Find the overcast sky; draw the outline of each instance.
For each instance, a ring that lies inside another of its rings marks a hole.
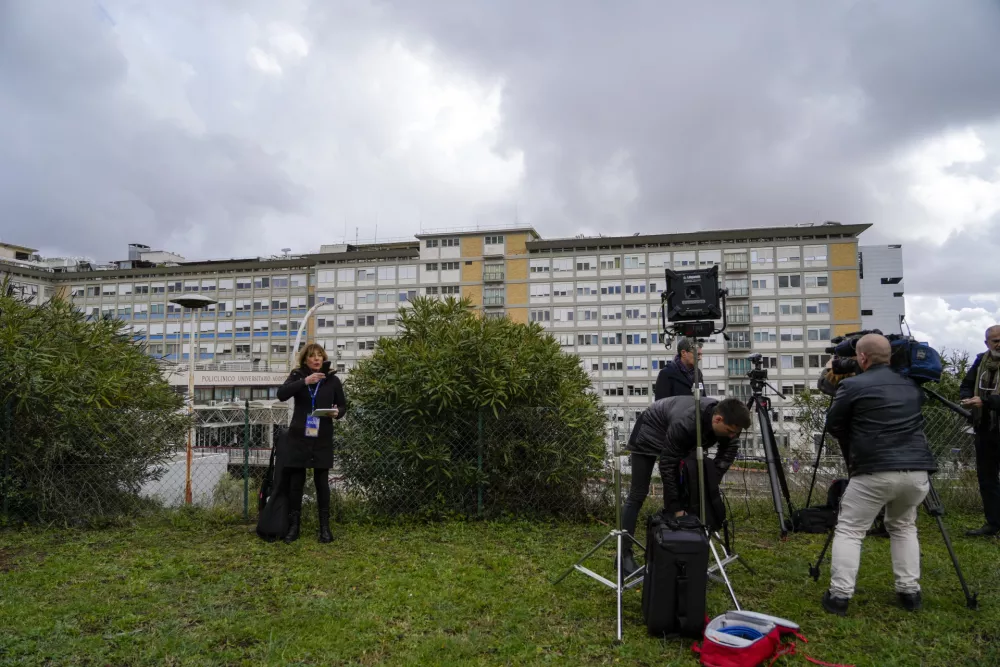
[[[984,328],[1000,320],[1000,4],[994,0],[772,1],[482,1],[188,0],[0,0],[0,239],[40,248],[46,255],[82,255],[103,261],[124,258],[128,241],[173,250],[192,259],[316,251],[321,243],[407,237],[423,229],[522,222],[546,237],[781,225],[829,220],[873,224],[861,243],[903,243],[908,316],[913,329],[936,345],[982,351]]]

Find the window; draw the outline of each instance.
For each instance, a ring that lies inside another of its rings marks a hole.
[[[569,347],[574,345],[574,338],[573,334],[564,333],[562,334],[557,334],[554,336],[558,344],[563,347]]]
[[[338,327],[355,327],[355,315],[351,314],[349,315],[337,315],[336,322]]]
[[[425,266],[425,270],[428,271],[437,271],[439,266],[438,263],[427,263]]]
[[[699,252],[699,265],[702,267],[708,267],[720,264],[721,262],[721,250],[703,250]]]
[[[307,308],[307,297],[292,297],[289,304],[291,309],[303,309]],[[335,297],[331,295],[327,298],[331,300]]]
[[[650,253],[648,264],[649,268],[670,268],[670,252],[665,253]]]
[[[598,295],[597,283],[579,283],[576,288],[578,296],[594,296]]]
[[[867,309],[863,309],[861,312],[862,316],[873,316],[873,310]]]
[[[271,283],[272,288],[288,288],[288,277],[279,277],[277,276],[272,278]]]
[[[778,288],[796,288],[801,287],[801,280],[802,276],[799,274],[780,274],[778,277]]]
[[[354,270],[347,268],[337,269],[337,283],[354,282]]]
[[[308,279],[307,275],[303,274],[297,274],[290,277],[290,286],[293,288],[302,288],[307,287],[308,283]]]
[[[253,280],[249,277],[237,277],[236,280],[236,289],[251,289],[253,286]]]
[[[613,357],[611,358],[606,358],[602,360],[601,367],[602,371],[623,371],[624,363],[621,357]]]
[[[625,255],[625,269],[641,269],[645,268],[645,255]]]
[[[439,247],[439,243],[438,239],[427,239],[425,242],[425,248],[435,248]]]
[[[549,297],[551,292],[551,285],[548,283],[534,283],[530,285],[530,297]]]
[[[581,365],[584,370],[589,372],[600,371],[600,362],[598,358],[594,357],[582,357],[581,360]]]
[[[626,335],[626,344],[633,345],[643,345],[647,344],[647,332],[634,332]]]
[[[382,290],[377,292],[377,303],[392,303],[397,301],[396,294],[392,291]]]
[[[825,263],[827,260],[827,245],[808,245],[804,247],[803,256],[806,262],[812,262]]]
[[[167,293],[176,293],[182,291],[182,281],[172,281],[167,283]]]
[[[456,237],[451,238],[441,239],[441,247],[460,247],[460,239]]]
[[[355,292],[348,292],[342,291],[336,293],[336,300],[338,304],[348,307],[355,305]]]
[[[805,286],[808,288],[824,288],[829,286],[828,277],[828,273],[805,273]]]
[[[319,293],[316,297],[316,303],[336,303],[336,297],[334,293]],[[305,303],[300,307],[305,307]],[[296,301],[294,298],[292,302]]]
[[[288,300],[284,298],[277,299],[271,299],[271,310],[286,310],[288,307]]]
[[[799,395],[805,392],[805,383],[797,383],[787,384],[783,383],[781,388],[783,396],[788,396]],[[786,412],[785,421],[789,421],[789,416]]]
[[[799,369],[804,368],[804,362],[803,355],[781,355],[780,357],[781,369]]]
[[[893,297],[903,297],[905,293],[901,292],[894,292],[893,295]]]
[[[728,294],[730,297],[737,296],[747,296],[749,292],[747,285],[748,285],[747,279],[727,279],[725,282],[725,288],[729,290]]]
[[[674,254],[673,263],[675,267],[696,267],[696,254],[693,250],[689,252],[675,252]]]
[[[460,291],[460,287],[456,285],[446,285],[441,287],[441,294],[446,295],[459,295]]]
[[[439,288],[436,286],[430,286],[424,288],[425,292],[425,295],[437,295],[439,292]]]
[[[253,281],[253,286],[257,289],[262,289],[270,287],[270,277],[255,277]]]
[[[234,329],[236,333],[247,333],[251,331],[251,322],[248,320],[236,320]]]
[[[646,294],[646,282],[637,282],[635,283],[626,283],[625,288],[625,294]]]
[[[772,265],[774,258],[774,248],[752,248],[750,252],[751,260],[750,260],[752,264],[763,265]]]
[[[564,297],[571,296],[574,292],[574,288],[572,283],[555,283],[552,287],[552,295],[555,297]]]
[[[807,331],[807,339],[810,341],[827,341],[831,340],[831,329],[828,327],[809,327]]]
[[[601,256],[600,266],[601,270],[613,270],[621,268],[621,258],[617,256]]]
[[[356,300],[359,305],[364,304],[373,304],[377,303],[377,293],[373,291],[361,291],[356,293]]]
[[[754,301],[752,304],[752,312],[754,316],[773,316],[775,313],[775,301]]]
[[[802,305],[801,301],[781,301],[779,304],[779,313],[784,316],[797,315],[802,315]]]
[[[376,272],[374,269],[366,268],[356,269],[356,279],[358,282],[365,281],[374,281],[376,277]]]
[[[107,284],[102,286],[102,296],[115,296],[117,293],[117,285],[113,284]],[[188,285],[193,282],[194,291],[197,291],[198,287],[198,281],[187,281]],[[190,291],[189,289],[184,291]]]
[[[269,301],[265,299],[255,299],[253,302],[253,309],[256,311],[265,311],[269,310]]]
[[[398,267],[398,276],[399,280],[413,280],[417,278],[417,266],[413,265],[406,265]]]
[[[902,281],[902,277],[890,277],[888,278],[884,277],[880,279],[881,284],[885,285],[890,284],[898,284]]]
[[[164,308],[165,308],[164,304],[151,304],[150,309],[150,315],[164,315]]]
[[[484,237],[484,243],[487,245],[496,245],[504,243],[504,235],[492,235]]]
[[[547,310],[531,310],[529,314],[529,320],[532,322],[550,322],[550,311],[546,309]]]
[[[576,271],[582,271],[597,270],[597,264],[596,257],[581,257],[576,259]]]
[[[377,322],[379,327],[388,326],[395,326],[396,322],[397,314],[394,312],[390,312],[386,313],[379,313],[377,317]]]
[[[574,266],[572,258],[556,258],[552,260],[552,272],[567,272],[572,271]]]
[[[802,327],[796,327],[794,328],[781,328],[780,339],[783,342],[801,342],[803,339]]]
[[[577,321],[597,321],[599,318],[599,314],[596,307],[589,308],[580,308],[577,312]]]
[[[629,308],[631,309],[626,309],[625,314],[626,319],[633,320],[639,320],[646,319],[646,308]]]
[[[703,370],[716,369],[724,368],[725,364],[725,357],[722,355],[716,355],[704,354],[702,360],[702,364],[701,366]]]
[[[253,328],[254,332],[260,333],[264,333],[268,332],[270,324],[269,320],[254,319],[253,325],[254,324]]]
[[[755,328],[753,332],[753,341],[759,343],[776,342],[776,332],[774,328]]]
[[[751,281],[752,288],[756,290],[761,289],[759,290],[774,289],[774,275],[765,275],[763,276],[756,276]]]
[[[317,272],[317,277],[318,283],[322,284],[326,284],[333,283],[335,279],[336,272],[332,270],[322,270]]]
[[[445,262],[441,263],[441,271],[458,270],[460,267],[460,263],[456,261],[454,262]]]
[[[379,281],[386,281],[391,282],[396,280],[396,267],[392,266],[387,267],[379,267],[377,270],[377,276]]]
[[[628,357],[626,361],[626,370],[648,370],[648,357],[644,356],[640,356],[636,357]]]
[[[830,305],[829,301],[824,301],[812,300],[806,302],[806,314],[828,314],[830,311]]]
[[[831,355],[827,354],[810,354],[808,357],[808,362],[809,368],[824,368],[830,359]]]
[[[610,383],[602,383],[602,389],[604,397],[624,396],[624,388],[622,384]]]
[[[417,297],[417,292],[416,288],[411,290],[400,290],[396,293],[398,302],[411,302]]]
[[[600,291],[601,295],[618,295],[622,293],[622,286],[621,282],[610,282],[606,281],[601,283]]]
[[[801,259],[801,248],[797,246],[786,246],[777,248],[778,260],[779,264],[784,263],[799,262]]]
[[[575,321],[574,315],[575,313],[574,309],[570,308],[555,308],[554,313],[553,320],[559,322],[571,322]]]
[[[623,334],[620,332],[606,332],[601,335],[601,345],[622,345]]]
[[[577,345],[585,346],[588,345],[598,345],[600,341],[600,335],[597,333],[577,333]]]
[[[550,260],[548,259],[536,260],[534,259],[529,261],[529,272],[533,274],[544,273],[550,273]]]

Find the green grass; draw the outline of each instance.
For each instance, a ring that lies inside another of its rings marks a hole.
[[[0,664],[161,665],[242,664],[478,665],[482,664],[697,665],[688,640],[649,638],[641,622],[639,588],[626,595],[624,644],[614,644],[614,593],[576,572],[556,586],[550,581],[592,547],[608,530],[607,526],[509,522],[382,526],[334,526],[338,540],[329,546],[316,543],[313,522],[296,545],[263,543],[250,526],[228,524],[200,515],[180,514],[127,528],[85,531],[27,529],[0,533]],[[742,607],[798,621],[810,644],[798,646],[821,660],[862,665],[1000,665],[1000,539],[972,540],[960,535],[976,517],[947,517],[966,576],[982,598],[980,611],[968,611],[936,525],[921,516],[925,611],[911,615],[894,606],[888,540],[871,538],[865,542],[858,590],[847,619],[828,616],[817,604],[829,577],[828,559],[818,584],[808,578],[808,561],[815,559],[824,535],[795,535],[780,543],[770,514],[761,513],[752,526],[741,520],[736,549],[758,572],[753,577],[736,563],[728,567]],[[714,616],[732,607],[722,586],[709,584],[709,614]],[[587,562],[611,578],[611,547]],[[807,664],[800,656],[776,664]]]

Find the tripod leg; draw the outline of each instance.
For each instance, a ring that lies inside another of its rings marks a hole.
[[[622,594],[623,590],[622,571],[623,565],[622,561],[623,549],[623,541],[621,531],[617,536],[617,584],[616,588],[617,606],[617,639],[620,643],[623,635],[622,622]]]
[[[835,528],[829,531],[827,539],[818,557],[816,564],[810,566],[810,576],[817,582],[820,574],[820,566],[824,558],[827,551],[831,544],[835,534]]]
[[[570,567],[560,576],[551,583],[556,584],[560,582],[571,573],[580,565],[588,559],[596,552],[610,539],[616,535],[613,531],[599,541],[595,547]]]
[[[715,545],[710,536],[709,538],[709,545],[717,564],[719,571],[732,598],[737,611],[740,611],[741,609],[730,581],[718,553]]]
[[[962,572],[948,533],[943,523],[944,507],[930,479],[928,479],[929,485],[929,491],[923,503],[926,510],[936,521],[948,551],[966,599],[967,608],[974,610],[978,608],[978,594],[970,592]]]

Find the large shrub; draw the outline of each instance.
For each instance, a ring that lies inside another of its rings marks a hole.
[[[380,339],[372,356],[359,362],[345,388],[352,405],[345,427],[341,460],[347,485],[363,495],[369,507],[387,514],[406,512],[431,516],[450,514],[489,516],[501,513],[561,514],[582,513],[602,498],[595,482],[604,462],[604,410],[576,356],[563,353],[555,340],[536,324],[517,324],[506,318],[484,319],[471,310],[469,301],[421,299],[399,312],[399,337]]]
[[[8,515],[24,520],[55,520],[87,522],[135,510],[144,504],[139,495],[140,488],[158,474],[157,468],[183,443],[187,420],[180,408],[182,399],[164,381],[154,360],[129,338],[123,322],[111,319],[91,321],[59,297],[39,306],[18,299],[5,283],[0,294],[0,440],[1,492]]]

